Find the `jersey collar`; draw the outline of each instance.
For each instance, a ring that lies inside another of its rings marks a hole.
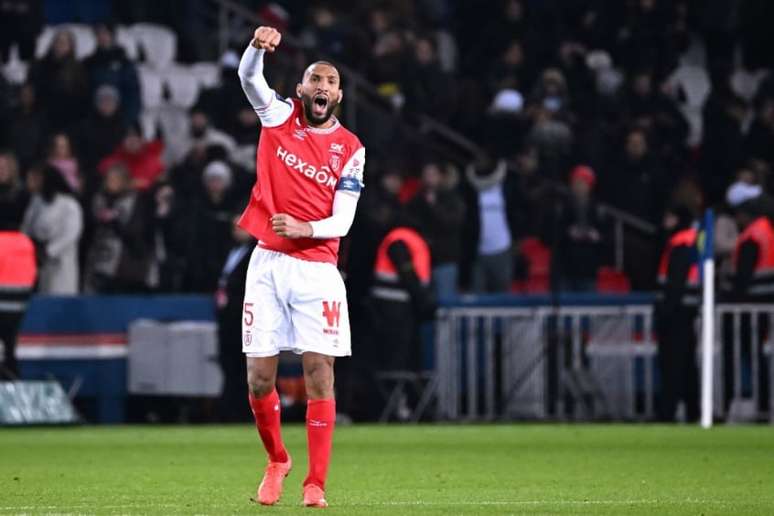
[[[297,116],[295,120],[297,126],[303,127],[307,131],[312,133],[321,134],[329,134],[333,132],[338,129],[341,125],[336,116],[331,117],[334,121],[333,125],[327,128],[318,128],[303,124],[301,121],[301,117]]]

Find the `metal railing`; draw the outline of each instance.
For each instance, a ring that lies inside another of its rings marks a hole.
[[[586,420],[591,419],[650,420],[654,418],[657,395],[656,355],[657,346],[651,305],[616,306],[450,307],[438,310],[435,325],[435,362],[437,417],[444,420],[490,420],[531,419]],[[714,349],[713,393],[715,417],[729,421],[759,421],[767,417],[774,424],[774,342],[771,331],[774,320],[774,305],[720,304],[715,309],[716,338]],[[697,341],[696,360],[701,359],[701,349]]]
[[[765,418],[767,413],[770,421],[774,424],[774,398],[771,394],[774,390],[774,342],[771,331],[774,320],[774,304],[721,304],[716,307],[715,326],[717,366],[715,382],[715,414],[724,416],[730,421],[755,421]]]
[[[652,338],[652,311],[650,305],[624,305],[591,307],[492,307],[480,308],[458,307],[440,309],[437,316],[435,352],[438,387],[438,418],[452,420],[537,419],[584,420],[596,418],[629,420],[650,419],[654,416],[654,360],[656,348]]]

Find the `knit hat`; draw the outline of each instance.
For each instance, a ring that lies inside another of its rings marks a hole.
[[[232,173],[230,167],[225,163],[221,161],[213,161],[206,166],[203,172],[203,180],[206,181],[217,178],[223,180],[228,187],[231,184],[232,180]]]
[[[591,188],[595,185],[596,181],[596,176],[592,168],[586,165],[578,165],[572,169],[570,177],[571,182],[578,180],[585,182]]]
[[[746,182],[737,181],[729,187],[726,193],[726,199],[729,205],[734,208],[761,195],[763,191],[760,185],[751,184]]]
[[[524,99],[519,91],[512,89],[503,89],[496,94],[491,105],[490,110],[496,113],[510,113],[514,114],[522,111],[524,104]]]

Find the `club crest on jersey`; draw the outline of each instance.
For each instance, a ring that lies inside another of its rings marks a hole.
[[[344,144],[332,143],[331,143],[330,147],[329,152],[334,153],[340,154],[344,154]]]
[[[335,155],[331,155],[329,162],[330,166],[333,171],[338,172],[339,169],[341,164],[339,155],[333,154]]]

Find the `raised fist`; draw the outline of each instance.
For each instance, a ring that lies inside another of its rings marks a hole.
[[[255,30],[252,45],[256,48],[265,50],[269,52],[274,52],[281,40],[281,33],[272,27],[261,26]]]

